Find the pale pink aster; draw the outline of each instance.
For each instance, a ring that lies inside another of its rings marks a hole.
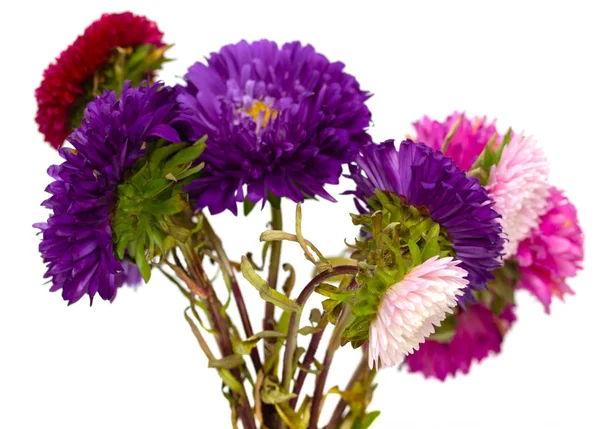
[[[532,233],[530,237],[520,243],[515,259],[519,266],[520,278],[516,287],[529,290],[544,306],[545,310],[549,314],[552,297],[556,296],[562,299],[565,294],[574,294],[566,282],[567,278],[575,276],[581,266],[584,254],[583,247],[583,233],[578,222],[576,209],[560,191],[553,187],[550,191],[546,213],[542,216],[539,227]]]
[[[411,353],[433,333],[435,328],[457,304],[457,297],[463,294],[462,289],[468,286],[467,271],[458,266],[462,261],[448,257],[442,258],[434,257],[411,269],[401,281],[391,286],[384,295],[375,318],[370,325],[369,340],[369,367],[393,367],[402,361],[407,354]]]
[[[535,139],[531,137],[525,137],[521,134],[515,134],[504,149],[499,163],[491,168],[487,189],[490,195],[496,203],[495,210],[503,216],[500,221],[508,240],[504,245],[505,259],[513,256],[516,252],[520,241],[528,237],[532,231],[539,224],[540,218],[546,208],[546,200],[549,194],[550,186],[548,182],[549,167],[545,155]]]

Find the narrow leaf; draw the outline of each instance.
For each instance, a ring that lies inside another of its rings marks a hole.
[[[241,270],[243,275],[259,292],[262,299],[275,305],[283,310],[297,312],[300,310],[300,306],[294,301],[283,294],[270,287],[267,282],[258,275],[247,258],[243,255],[241,265]]]
[[[209,360],[208,364],[209,368],[217,368],[232,369],[244,365],[244,360],[241,356],[237,355],[230,355],[220,359],[213,359]]]

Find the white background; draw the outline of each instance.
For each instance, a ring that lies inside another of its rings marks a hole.
[[[506,340],[502,354],[474,367],[470,374],[442,383],[394,370],[383,371],[372,407],[383,412],[374,428],[600,428],[598,413],[598,289],[596,271],[599,256],[597,219],[598,123],[600,116],[599,15],[591,2],[416,2],[406,3],[314,1],[284,2],[171,1],[160,2],[106,1],[92,2],[6,2],[0,7],[2,163],[1,174],[0,369],[0,428],[228,428],[228,407],[219,392],[220,382],[207,364],[181,314],[187,302],[156,272],[150,284],[136,290],[121,290],[113,305],[97,300],[91,309],[84,300],[69,307],[43,283],[44,268],[37,250],[39,240],[30,224],[47,219],[47,212],[39,206],[47,183],[46,168],[61,159],[42,139],[33,121],[36,109],[33,93],[47,64],[103,12],[131,10],[157,21],[168,43],[177,43],[170,53],[178,61],[168,64],[160,77],[171,84],[194,62],[226,43],[263,38],[310,43],[332,60],[342,60],[365,88],[376,95],[369,101],[374,121],[373,134],[376,139],[399,138],[412,131],[409,123],[425,114],[441,119],[454,110],[497,118],[501,130],[509,126],[535,135],[543,143],[552,166],[551,180],[577,204],[586,236],[586,270],[570,283],[578,294],[552,306],[552,316],[545,315],[540,305],[523,292],[518,295],[518,322]],[[309,203],[305,207],[305,234],[327,253],[337,253],[355,233],[347,213],[353,209],[351,199],[342,196],[338,205]],[[250,250],[259,253],[258,234],[266,227],[267,209],[243,220],[226,214],[214,219],[232,258]],[[330,382],[343,384],[358,354],[349,349],[336,358]],[[283,259],[295,263],[303,283],[310,269],[295,248],[287,249]],[[257,324],[263,310],[247,285],[244,289]],[[285,206],[284,224],[292,225],[292,206]],[[336,196],[344,188],[329,188]]]

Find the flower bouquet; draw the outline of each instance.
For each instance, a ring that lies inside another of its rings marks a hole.
[[[530,136],[510,130],[498,131],[494,122],[456,112],[441,122],[425,117],[415,122],[412,136],[401,142],[373,142],[368,130],[372,116],[366,103],[370,96],[340,62],[331,62],[311,46],[295,42],[282,45],[266,40],[230,44],[189,67],[181,84],[171,87],[156,79],[169,48],[155,22],[129,13],[103,15],[50,65],[37,92],[39,130],[65,161],[50,167],[49,198],[42,204],[51,211],[48,221],[36,224],[41,236],[40,249],[51,285],[71,305],[86,297],[114,301],[120,288],[149,282],[151,275],[164,275],[183,296],[184,316],[206,357],[205,363],[221,377],[223,397],[230,403],[232,428],[369,428],[380,412],[370,409],[377,372],[392,366],[443,380],[450,375],[468,372],[472,363],[500,351],[503,339],[516,320],[515,290],[526,289],[539,299],[548,313],[553,298],[573,293],[565,281],[582,267],[583,236],[573,204],[548,181],[549,167],[540,145]],[[354,185],[336,193],[356,201],[356,212],[334,220],[347,223],[350,240],[340,244],[340,254],[330,257],[319,250],[320,237],[306,237],[302,227],[302,203],[308,199],[336,201],[328,185],[337,185],[344,174]],[[210,220],[227,210],[240,217],[262,209],[271,210],[270,228],[247,236],[265,243],[261,258],[230,254]],[[339,347],[354,348],[361,359],[343,387],[328,385],[328,374]],[[306,259],[302,267],[281,262],[283,245],[299,247]],[[245,304],[245,295],[258,294],[265,303],[259,314]],[[335,395],[338,403],[330,414],[322,413],[325,397]],[[281,213],[284,198],[297,203],[295,213]],[[296,272],[312,272],[308,284],[296,284]],[[316,309],[306,305],[310,297],[321,299]]]

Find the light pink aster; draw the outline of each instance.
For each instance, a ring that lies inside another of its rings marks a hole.
[[[462,289],[468,285],[467,272],[458,266],[462,261],[449,257],[440,258],[435,256],[410,270],[401,281],[389,288],[384,295],[375,318],[370,325],[369,340],[369,367],[392,367],[401,362],[407,354],[412,353],[434,330],[457,303],[457,297],[463,294]]]
[[[491,168],[487,190],[496,203],[494,209],[503,216],[500,221],[508,240],[504,245],[505,259],[513,256],[516,252],[520,241],[528,237],[533,229],[539,224],[540,217],[546,209],[546,200],[548,196],[550,187],[548,181],[549,167],[545,155],[535,139],[531,137],[525,137],[521,134],[515,134],[504,149],[499,163]]]
[[[449,144],[445,154],[454,160],[455,163],[463,170],[469,170],[477,159],[493,135],[497,133],[494,122],[486,123],[486,117],[481,118],[467,119],[462,113],[463,117],[452,139]],[[455,122],[461,117],[461,113],[456,112],[451,115],[443,122],[435,121],[426,116],[418,121],[413,123],[416,133],[415,141],[423,143],[437,150],[442,150],[444,141]]]
[[[578,222],[576,209],[560,191],[553,187],[547,200],[547,211],[542,217],[538,228],[534,230],[530,237],[520,243],[515,259],[518,264],[521,277],[517,284],[518,288],[526,289],[536,296],[544,306],[548,314],[553,295],[562,298],[566,294],[574,294],[566,282],[567,278],[575,276],[582,263],[584,254],[583,247],[583,233]]]

